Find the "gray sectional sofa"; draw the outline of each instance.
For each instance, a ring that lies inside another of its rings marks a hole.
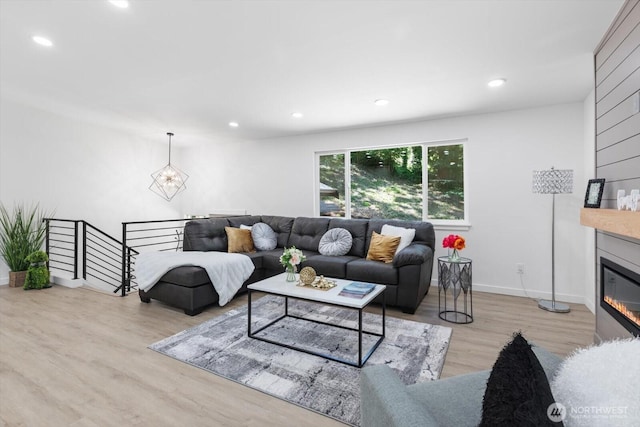
[[[383,284],[387,285],[386,304],[399,307],[405,312],[413,314],[429,290],[432,272],[435,236],[432,224],[428,222],[374,219],[356,219],[267,216],[241,216],[237,217],[192,220],[185,225],[183,251],[227,251],[228,242],[225,227],[250,226],[260,222],[268,224],[277,235],[277,247],[271,250],[248,253],[256,269],[238,292],[245,291],[248,284],[282,273],[284,269],[279,261],[284,248],[293,246],[302,250],[307,259],[299,267],[311,266],[318,274],[329,277]],[[194,315],[200,313],[205,307],[218,302],[218,296],[203,268],[190,266],[182,266],[169,271],[148,291],[138,291],[141,301],[146,302],[155,299],[184,310],[185,314]],[[395,255],[391,264],[365,259],[373,231],[380,233],[384,224],[416,229],[414,241]],[[323,235],[331,228],[343,228],[349,231],[353,240],[351,248],[347,254],[342,256],[328,256],[318,253],[318,245]]]

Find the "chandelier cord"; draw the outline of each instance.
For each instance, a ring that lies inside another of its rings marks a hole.
[[[173,133],[169,132],[167,134],[169,137],[169,157],[168,164],[171,165],[171,139],[173,135]]]

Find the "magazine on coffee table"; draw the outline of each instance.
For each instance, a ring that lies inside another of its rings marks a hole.
[[[376,286],[375,284],[360,282],[352,282],[344,287],[338,295],[352,298],[356,298],[361,299],[368,294],[374,290]]]

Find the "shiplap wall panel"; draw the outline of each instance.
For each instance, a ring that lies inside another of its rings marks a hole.
[[[632,11],[634,10],[636,2],[632,1],[626,1],[618,13],[607,32],[603,37],[600,43],[595,50],[597,52],[601,52],[610,39],[617,29]],[[598,58],[596,58],[596,70],[602,65],[597,62]],[[601,55],[602,58],[605,55]]]
[[[621,63],[617,64],[613,62],[606,62],[602,69],[608,72],[606,75],[602,74],[598,70],[596,85],[596,102],[598,102],[612,90],[615,83],[624,79],[624,77],[630,75],[640,63],[640,50],[637,46]]]
[[[627,158],[623,158],[623,160],[618,160],[617,162],[602,166],[598,166],[596,170],[597,177],[606,177],[607,180],[616,181],[621,181],[640,177],[640,153],[636,153],[636,157]]]
[[[634,94],[640,90],[639,56],[640,36],[640,0],[627,0],[613,24],[595,53],[596,111],[596,177],[606,179],[604,190],[602,208],[616,208],[615,198],[618,189],[623,189],[628,193],[631,189],[640,188],[640,116],[633,108]],[[596,335],[602,339],[630,336],[629,332],[600,307],[599,284],[600,278],[599,267],[600,257],[604,257],[640,274],[640,240],[599,231],[596,234],[597,277],[595,286],[597,295],[596,320]]]
[[[614,261],[631,270],[636,270],[640,269],[640,258],[636,258],[632,256],[637,247],[637,241],[633,238],[621,236],[605,232],[597,231],[596,236],[599,250],[606,253],[611,257],[615,256],[618,261]]]
[[[628,153],[632,153],[634,148],[640,146],[640,134],[617,143],[597,152],[597,160],[598,164],[603,166],[615,163],[619,161],[619,159],[624,158]]]
[[[620,103],[597,119],[596,124],[597,135],[621,123],[629,118],[633,115],[632,110],[633,106],[632,93],[628,93],[621,103]],[[639,88],[635,90],[640,90]]]
[[[602,208],[615,209],[617,208],[617,192],[620,188],[625,190],[625,194],[629,194],[631,189],[640,189],[640,177],[635,179],[627,179],[623,181],[607,181],[605,184],[601,206]],[[585,194],[586,192],[586,186],[585,188]]]
[[[619,68],[625,71],[624,75],[629,76],[621,81],[603,96],[597,103],[596,117],[600,117],[608,112],[618,105],[626,100],[630,93],[632,93],[640,87],[640,47],[635,51],[637,58],[634,57],[635,63],[631,65],[636,66],[635,70],[628,70],[624,67]],[[613,80],[608,79],[604,82],[612,82],[613,86]],[[625,60],[625,64],[629,64],[629,62]]]
[[[636,3],[624,18],[622,22],[615,28],[613,34],[601,48],[596,57],[596,71],[599,72],[606,61],[612,61],[613,65],[621,63],[624,58],[631,52],[629,51],[624,51],[631,46],[625,43],[625,38],[626,40],[631,32],[638,31],[638,22],[640,22],[637,5]],[[630,22],[634,25],[629,25]]]
[[[604,60],[597,70],[596,86],[600,86],[605,80],[611,76],[620,65],[625,62],[626,58],[632,55],[636,47],[634,40],[637,40],[638,34],[640,31],[640,26],[636,26],[627,33],[620,33],[621,43],[611,53],[611,55]],[[635,8],[633,13],[629,14],[628,19],[640,19],[640,8]]]
[[[633,137],[636,135],[640,134],[640,114],[635,114],[616,126],[598,134],[596,142],[597,146],[597,150],[601,150],[607,147]]]

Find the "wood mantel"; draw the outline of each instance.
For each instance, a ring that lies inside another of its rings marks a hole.
[[[582,208],[580,216],[580,224],[595,228],[600,230],[638,239],[640,239],[640,212],[624,211],[619,211],[614,209]]]

